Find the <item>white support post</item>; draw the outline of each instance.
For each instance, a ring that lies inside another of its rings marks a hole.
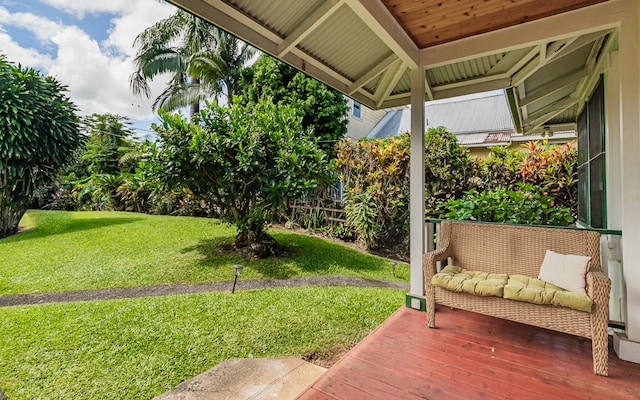
[[[638,49],[640,42],[640,8],[637,2],[629,0],[625,14],[619,16],[620,20],[620,114],[622,165],[622,252],[624,276],[626,286],[627,314],[626,335],[615,335],[614,346],[619,357],[625,360],[640,363],[640,248],[638,244],[640,240],[640,183],[640,160],[637,156],[640,152],[640,118],[638,112],[640,105],[640,53]]]
[[[424,169],[425,143],[424,139],[425,127],[424,105],[425,99],[425,85],[424,70],[419,67],[411,70],[411,82],[412,86],[411,97],[411,143],[410,148],[411,152],[410,163],[410,296],[424,297],[424,282],[422,262],[425,244],[425,218],[424,209],[425,199],[424,188],[425,176]]]

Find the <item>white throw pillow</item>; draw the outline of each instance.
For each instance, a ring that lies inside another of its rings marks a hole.
[[[591,257],[574,255],[567,255],[556,253],[550,250],[547,250],[542,264],[540,270],[538,278],[542,280],[560,287],[566,290],[586,294],[585,285],[586,287],[586,274],[588,270]]]

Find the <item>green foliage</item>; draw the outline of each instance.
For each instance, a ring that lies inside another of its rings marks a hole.
[[[574,221],[569,208],[557,206],[553,197],[544,195],[534,190],[532,184],[526,184],[519,182],[514,189],[501,188],[490,191],[483,191],[479,193],[474,190],[468,191],[462,198],[451,198],[437,208],[443,213],[439,216],[454,220],[471,220],[493,222],[538,225],[548,225],[563,226],[570,225]]]
[[[257,103],[262,99],[269,99],[276,104],[294,107],[302,118],[302,125],[306,132],[310,132],[321,141],[319,145],[324,150],[330,153],[336,141],[344,137],[347,125],[347,103],[345,97],[339,92],[281,62],[263,53],[258,59],[253,66],[245,71],[242,84],[243,90],[241,102],[246,103]]]
[[[134,147],[134,142],[130,139],[133,134],[128,117],[105,113],[107,114],[93,114],[83,120],[89,138],[80,157],[82,165],[88,174],[107,174],[111,175],[134,171],[136,160],[131,158],[131,152]]]
[[[331,177],[330,167],[325,156],[302,128],[300,119],[291,107],[279,106],[267,101],[261,101],[256,104],[220,106],[215,103],[207,105],[200,115],[201,126],[190,125],[179,115],[162,114],[162,124],[154,126],[162,144],[163,152],[160,158],[164,168],[164,180],[169,186],[179,184],[190,190],[198,197],[204,198],[217,208],[221,219],[235,225],[239,232],[235,244],[240,247],[250,245],[260,256],[273,251],[273,244],[264,232],[264,226],[280,213],[289,199],[300,197]]]
[[[526,151],[518,172],[519,180],[526,183],[531,183],[534,188],[538,188],[542,194],[552,196],[557,204],[571,209],[573,215],[577,217],[577,149],[574,142],[558,145],[551,145],[546,141],[531,141],[526,144]]]
[[[20,219],[38,192],[51,184],[57,177],[60,169],[72,161],[77,149],[82,145],[82,137],[79,133],[75,106],[65,94],[66,88],[53,78],[40,75],[35,69],[12,65],[0,53],[0,238],[15,233]]]
[[[346,224],[351,227],[357,232],[358,236],[365,244],[369,248],[375,247],[380,238],[383,227],[378,220],[379,211],[377,205],[374,200],[371,192],[365,191],[345,195],[344,204],[346,215]]]
[[[408,206],[409,188],[408,181],[409,159],[409,135],[404,135],[383,140],[354,142],[350,140],[344,140],[338,143],[336,167],[344,186],[347,223],[370,248],[382,244],[398,243],[408,231]]]
[[[429,128],[425,135],[425,211],[427,216],[435,216],[438,204],[449,199],[461,197],[467,191],[481,184],[482,181],[478,178],[479,167],[475,158],[471,156],[467,149],[458,145],[457,138],[444,127]]]

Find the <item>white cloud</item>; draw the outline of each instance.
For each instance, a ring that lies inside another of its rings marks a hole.
[[[127,12],[121,14],[112,20],[113,26],[109,33],[109,37],[103,42],[103,45],[115,48],[122,53],[132,57],[136,54],[132,46],[135,37],[145,29],[157,22],[168,17],[176,11],[175,7],[154,0],[138,1],[133,1],[129,0],[128,5]]]
[[[12,39],[7,33],[0,32],[0,47],[1,51],[6,57],[8,61],[20,63],[24,66],[27,66],[39,69],[46,69],[46,66],[50,65],[52,61],[50,56],[41,53],[34,49],[24,48],[14,41]]]
[[[80,18],[89,13],[94,14],[108,13],[111,24],[107,39],[100,44],[78,26],[64,25],[40,15],[29,13],[10,13],[6,8],[0,7],[0,48],[10,61],[41,69],[47,74],[53,76],[68,87],[70,99],[79,107],[81,115],[107,112],[127,116],[134,121],[150,121],[156,117],[151,108],[152,100],[133,95],[130,90],[128,78],[133,70],[132,60],[136,50],[132,48],[134,37],[147,27],[171,14],[176,9],[155,0],[41,0],[48,4]],[[24,48],[12,38],[4,27],[12,26],[26,30],[41,42],[41,49]],[[167,80],[159,77],[151,83],[152,95],[161,93]],[[58,50],[53,57],[46,53],[52,48]]]

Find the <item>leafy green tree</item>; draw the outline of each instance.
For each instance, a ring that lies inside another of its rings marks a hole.
[[[170,186],[182,185],[201,198],[206,198],[218,210],[221,219],[235,225],[239,231],[235,243],[238,248],[250,246],[256,255],[265,256],[275,251],[275,242],[265,231],[265,225],[276,217],[283,209],[288,199],[297,198],[316,187],[319,182],[327,181],[332,175],[326,156],[303,129],[300,118],[291,107],[279,106],[267,101],[260,101],[256,104],[246,105],[235,104],[223,107],[213,103],[200,112],[200,125],[190,124],[181,116],[161,113],[162,124],[153,126],[159,136],[162,150],[160,159],[164,167],[164,181]]]
[[[81,156],[82,163],[86,167],[88,174],[119,174],[123,172],[132,172],[135,168],[135,159],[131,159],[131,155],[135,150],[135,145],[131,138],[134,134],[128,117],[106,113],[104,114],[93,114],[83,119],[88,139],[85,148]]]
[[[227,97],[232,98],[236,91],[242,68],[253,55],[255,50],[224,31],[199,18],[184,11],[180,11],[146,29],[135,38],[134,42],[137,52],[134,60],[135,68],[129,79],[131,88],[134,93],[150,96],[149,81],[162,74],[171,74],[171,80],[163,92],[154,100],[153,108],[172,111],[189,105],[192,119],[198,114],[201,101],[218,95],[226,90]]]
[[[261,99],[270,99],[276,104],[288,105],[295,108],[302,117],[302,125],[305,130],[311,128],[313,133],[320,141],[321,148],[327,152],[331,152],[336,142],[346,134],[347,126],[347,101],[341,93],[281,62],[263,53],[258,59],[243,75],[243,88],[242,103],[256,103]]]
[[[18,223],[37,192],[51,184],[56,178],[60,169],[70,163],[83,140],[79,132],[76,108],[66,95],[66,88],[53,78],[40,75],[36,70],[13,65],[0,54],[0,238],[17,232]]]

